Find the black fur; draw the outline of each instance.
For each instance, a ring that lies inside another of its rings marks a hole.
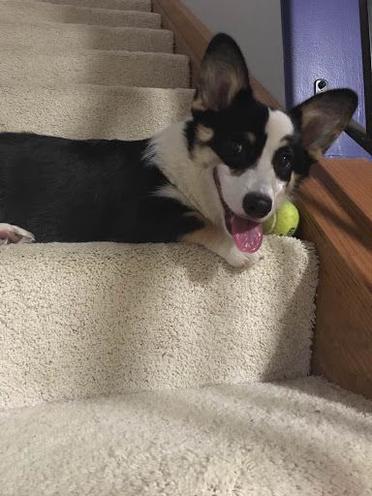
[[[167,180],[156,166],[145,162],[143,157],[148,141],[125,142],[117,140],[92,140],[82,141],[27,134],[0,133],[0,222],[17,225],[33,233],[38,242],[62,241],[70,242],[102,241],[135,242],[171,242],[201,226],[201,222],[191,215],[186,207],[174,200],[152,195],[158,188],[167,184]]]
[[[198,124],[201,124],[208,128],[213,129],[213,137],[208,144],[221,159],[224,163],[237,172],[242,171],[256,164],[257,160],[261,154],[267,139],[265,129],[269,114],[268,108],[253,98],[250,91],[245,90],[241,90],[228,107],[218,112],[210,110],[204,111],[194,111],[192,125],[195,129]],[[236,153],[236,145],[241,145],[242,149],[240,153]],[[248,138],[248,132],[254,138],[252,143]]]

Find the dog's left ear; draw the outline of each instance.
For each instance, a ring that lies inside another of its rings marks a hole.
[[[350,122],[352,116],[356,109],[358,102],[358,98],[356,93],[349,89],[335,89],[314,96],[301,104],[290,111],[291,116],[299,126],[303,145],[314,158],[319,159],[321,156],[337,138]]]
[[[208,110],[219,111],[228,107],[241,90],[247,90],[251,93],[248,71],[244,57],[236,42],[228,35],[222,33],[215,36],[211,41],[208,47],[201,65],[200,78],[193,106],[193,110]]]

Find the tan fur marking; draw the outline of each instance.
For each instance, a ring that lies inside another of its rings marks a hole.
[[[217,228],[213,224],[207,223],[204,227],[196,231],[187,234],[181,238],[181,241],[189,243],[196,244],[207,247],[209,247],[222,242],[222,240],[226,235],[222,230]]]
[[[203,102],[199,96],[198,98],[194,99],[192,103],[192,110],[197,111],[205,111],[207,110]]]
[[[200,123],[197,127],[197,133],[196,131],[197,139],[202,143],[207,143],[212,139],[214,135],[214,131],[212,129],[205,126],[201,124]]]
[[[314,157],[314,162],[318,162],[323,156],[323,152],[322,152],[321,148],[317,147],[309,147],[311,148],[307,149],[308,153],[310,154],[313,159]]]
[[[291,176],[291,178],[287,186],[287,194],[290,195],[297,189],[302,178],[302,176],[293,172]]]
[[[252,132],[248,132],[246,135],[247,138],[250,143],[253,144],[256,142],[256,137]]]
[[[219,164],[219,159],[212,149],[208,145],[201,143],[196,143],[191,153],[193,162],[201,167],[205,167],[206,168],[210,167],[214,167]]]

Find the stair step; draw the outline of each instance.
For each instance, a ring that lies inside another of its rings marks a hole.
[[[367,496],[372,494],[371,462],[372,458],[372,409],[371,402],[333,386],[320,379],[310,378],[276,384],[257,384],[249,386],[215,386],[195,390],[155,392],[43,405],[36,407],[10,411],[2,415],[0,434],[0,476],[3,496],[65,495],[116,496],[210,496],[214,495],[305,496]]]
[[[160,15],[152,12],[130,11],[125,11],[97,9],[67,5],[60,5],[48,4],[44,2],[24,2],[17,0],[0,0],[0,16],[3,22],[21,23],[28,22],[52,22],[95,25],[105,25],[113,27],[139,27],[156,29],[161,27],[161,19]]]
[[[25,131],[71,138],[106,138],[139,139],[150,137],[173,122],[183,119],[190,111],[194,91],[189,89],[168,89],[121,87],[109,87],[102,85],[82,85],[55,89],[35,87],[0,87],[0,131]]]
[[[132,28],[114,28],[94,26],[53,23],[43,24],[14,24],[4,23],[0,18],[0,45],[3,49],[30,48],[44,50],[48,46],[51,51],[57,48],[61,50],[82,49],[120,50],[135,51],[172,53],[174,42],[173,32],[167,30]]]
[[[62,5],[72,5],[82,7],[126,10],[151,11],[151,0],[27,0],[31,2],[34,1]]]
[[[70,52],[67,56],[58,51],[52,54],[48,48],[48,54],[30,50],[12,50],[0,49],[0,84],[9,86],[29,83],[33,84],[37,83],[45,87],[51,87],[66,84],[96,84],[168,88],[185,88],[189,86],[190,80],[189,60],[186,56],[173,54],[87,50],[76,52]]]
[[[182,244],[152,244],[136,245],[105,243],[26,245],[10,245],[1,249],[0,280],[1,352],[0,363],[0,407],[13,407],[34,404],[44,400],[73,399],[105,394],[156,389],[193,387],[204,384],[238,383],[276,380],[307,375],[309,371],[311,333],[314,316],[314,295],[317,278],[316,257],[302,242],[291,238],[266,237],[262,249],[263,261],[240,273],[232,269],[219,257],[201,248]]]

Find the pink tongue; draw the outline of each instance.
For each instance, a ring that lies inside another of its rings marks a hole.
[[[231,233],[236,245],[240,251],[249,253],[253,253],[257,251],[260,247],[262,243],[263,237],[263,232],[262,225],[239,217],[232,214],[231,221]]]

